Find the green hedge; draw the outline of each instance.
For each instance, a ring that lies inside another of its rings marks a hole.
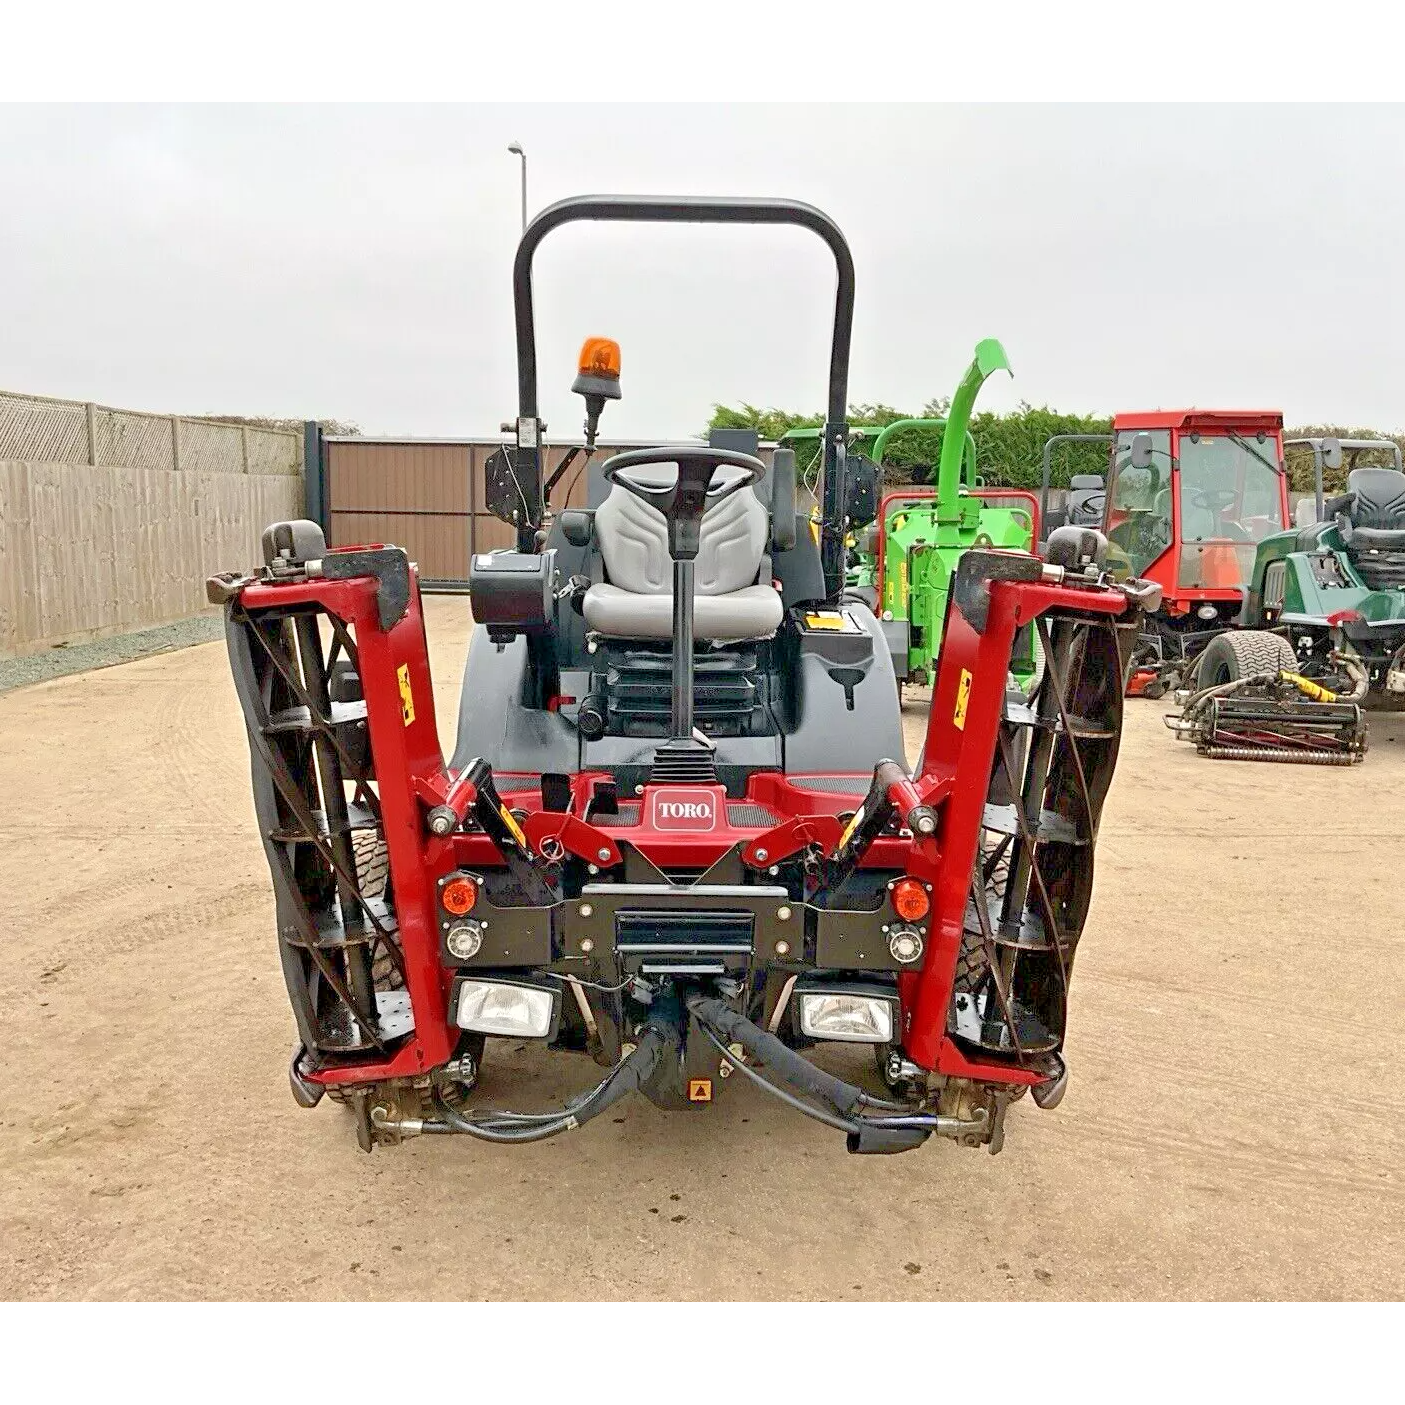
[[[980,475],[991,486],[1039,487],[1044,443],[1055,434],[1105,434],[1111,432],[1111,417],[1064,414],[1048,408],[1023,404],[1011,414],[977,413],[971,423]],[[765,440],[775,440],[791,428],[822,424],[822,414],[805,415],[770,408],[762,409],[745,403],[738,407],[715,405],[708,427],[755,428]],[[942,430],[912,429],[898,432],[890,442],[886,455],[889,481],[910,481],[913,466],[936,464],[940,454]],[[1064,488],[1074,473],[1105,473],[1107,458],[1103,445],[1061,445],[1053,455],[1051,483]],[[1340,438],[1393,439],[1405,448],[1405,435],[1392,435],[1366,428],[1316,425],[1284,430],[1285,438],[1333,435]],[[1291,449],[1287,453],[1290,484],[1295,493],[1313,491],[1312,454],[1308,449]],[[850,423],[884,424],[910,415],[882,404],[850,406]],[[1342,491],[1348,470],[1359,463],[1390,463],[1389,458],[1368,454],[1350,455],[1341,472],[1327,474],[1328,491]],[[947,401],[939,399],[924,405],[920,417],[940,417],[946,412]]]

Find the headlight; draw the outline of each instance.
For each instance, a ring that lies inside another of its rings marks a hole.
[[[861,990],[811,990],[798,992],[800,1030],[806,1037],[822,1040],[881,1044],[893,1042],[895,997],[886,993]]]
[[[456,1024],[462,1029],[491,1035],[526,1038],[547,1038],[554,1032],[559,1004],[559,990],[522,983],[472,979],[459,983],[456,1007]]]

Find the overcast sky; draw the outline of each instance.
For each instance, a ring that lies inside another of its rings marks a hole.
[[[579,193],[787,195],[820,205],[844,227],[856,259],[858,296],[850,398],[912,409],[951,389],[980,337],[1002,339],[1016,376],[987,385],[982,406],[1005,409],[1021,399],[1075,412],[1190,404],[1282,408],[1289,419],[1405,428],[1405,107],[588,106],[0,107],[0,388],[163,411],[339,417],[377,434],[490,433],[516,410],[509,268],[519,227],[517,139],[528,149],[530,207]],[[569,390],[579,340],[595,333],[622,342],[625,400],[606,411],[607,432],[672,436],[698,432],[715,400],[820,410],[833,299],[832,261],[815,236],[793,229],[692,229],[610,225],[559,230],[541,246],[536,280],[542,408],[554,435],[575,432],[582,409]]]

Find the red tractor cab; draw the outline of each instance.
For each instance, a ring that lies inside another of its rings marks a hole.
[[[1291,522],[1280,412],[1194,409],[1118,413],[1114,418],[1102,528],[1109,541],[1109,561],[1162,586],[1162,607],[1146,617],[1134,660],[1129,691],[1156,697],[1178,684],[1188,665],[1216,634],[1237,625],[1259,540],[1285,529]]]

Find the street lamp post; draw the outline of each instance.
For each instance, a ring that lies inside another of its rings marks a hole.
[[[514,141],[507,148],[509,152],[519,157],[521,161],[521,220],[524,231],[527,224],[527,169],[526,156],[523,146],[518,142]]]

